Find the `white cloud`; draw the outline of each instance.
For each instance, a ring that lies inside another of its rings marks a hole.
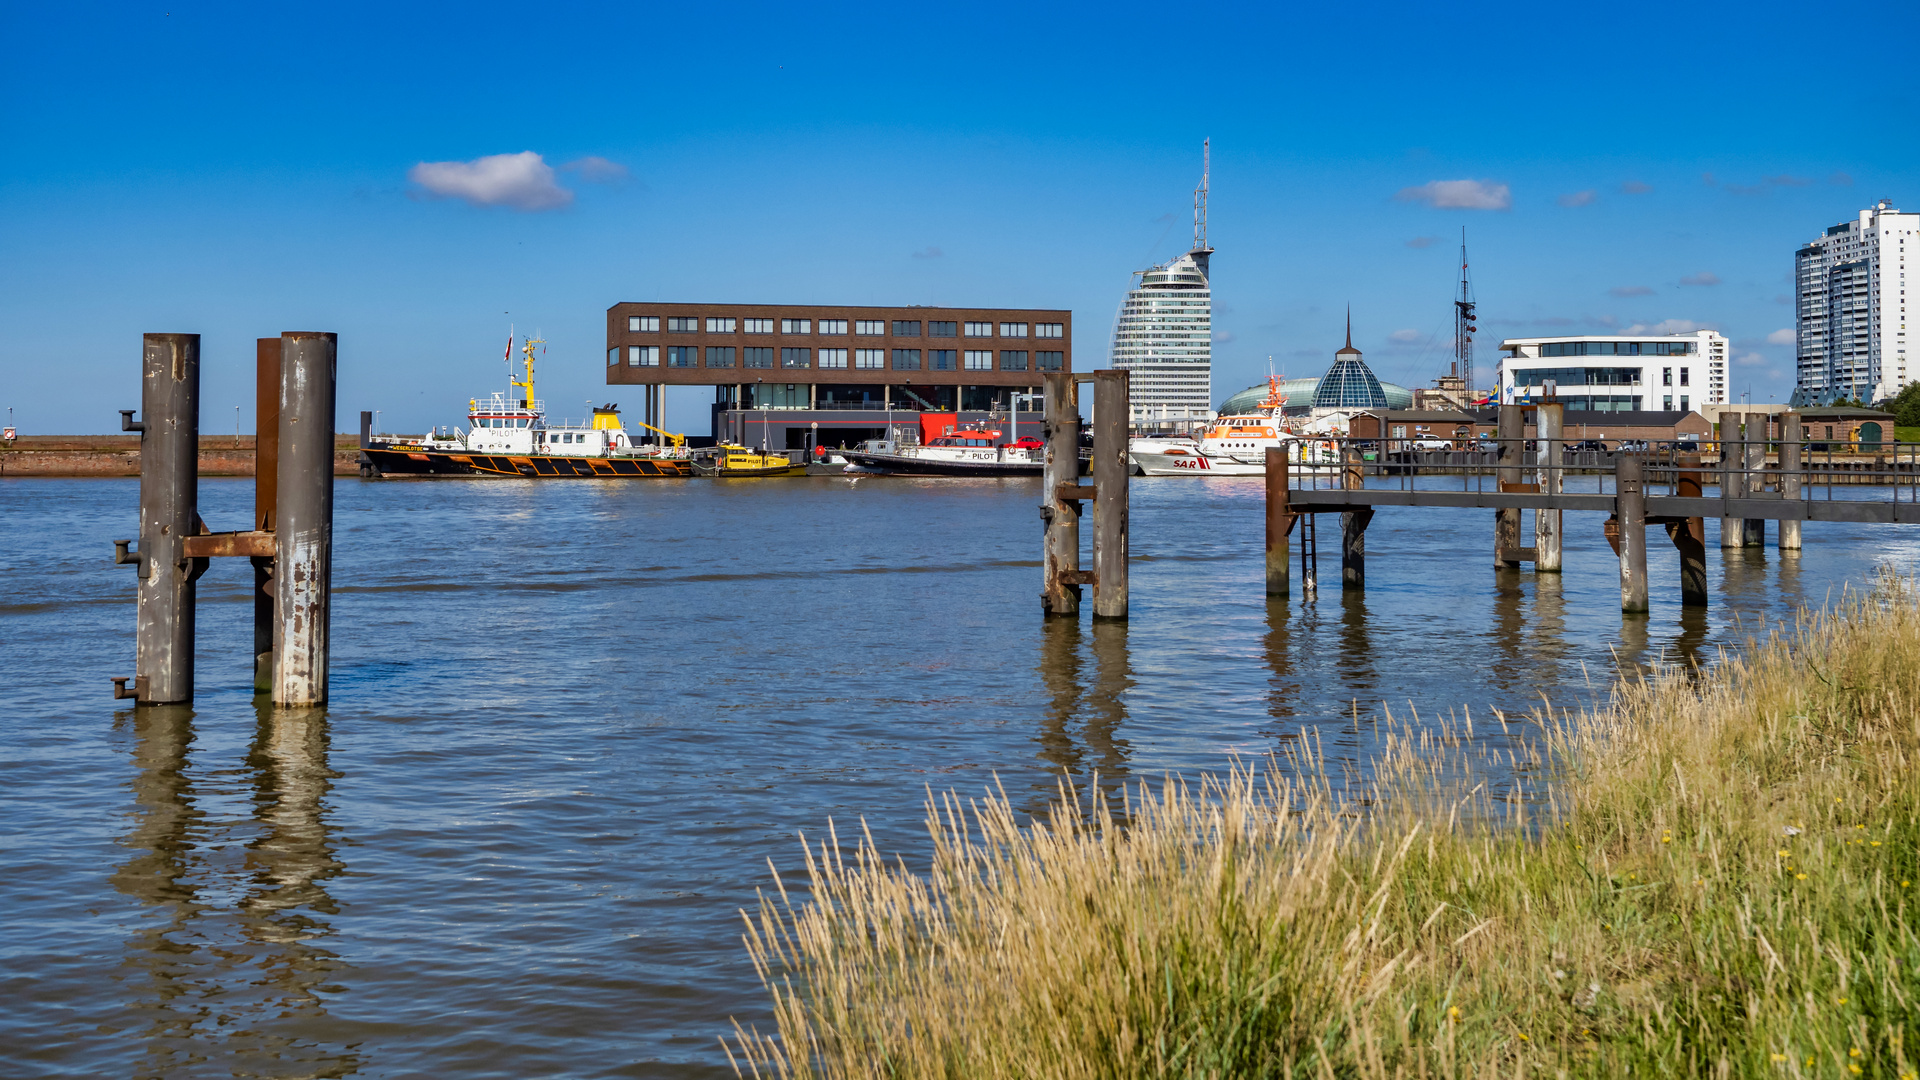
[[[1432,207],[1446,209],[1509,210],[1511,206],[1510,187],[1506,184],[1483,180],[1443,180],[1401,189],[1395,196],[1396,200],[1428,203]]]
[[[1401,329],[1388,334],[1388,340],[1397,343],[1406,344],[1420,342],[1424,338],[1420,331],[1413,329]]]
[[[1236,340],[1236,336],[1231,330],[1218,330],[1213,332],[1212,337],[1213,341],[1224,343],[1229,343]]]
[[[1744,367],[1769,367],[1768,359],[1756,352],[1749,352],[1738,355],[1733,358],[1734,365]]]
[[[597,155],[588,155],[567,163],[561,167],[565,170],[578,172],[583,180],[598,183],[616,183],[628,179],[630,172],[626,166]]]
[[[1571,208],[1586,206],[1594,203],[1597,199],[1597,192],[1591,189],[1561,195],[1558,199],[1559,206]]]
[[[1623,329],[1621,333],[1628,335],[1675,335],[1691,333],[1701,329],[1715,329],[1711,325],[1692,320],[1682,319],[1668,319],[1654,324],[1636,323]]]
[[[409,170],[407,177],[433,197],[461,199],[475,206],[506,205],[526,212],[563,208],[573,202],[573,192],[557,185],[554,171],[537,152],[525,151],[520,153],[483,156],[470,161],[420,162]]]
[[[1619,191],[1624,194],[1645,194],[1652,190],[1651,186],[1643,182],[1635,180],[1628,180],[1619,185]]]
[[[1721,283],[1721,279],[1711,272],[1705,271],[1680,278],[1679,283],[1686,286],[1713,286]]]
[[[1774,345],[1796,345],[1797,338],[1795,331],[1789,328],[1783,328],[1767,334],[1766,343]]]

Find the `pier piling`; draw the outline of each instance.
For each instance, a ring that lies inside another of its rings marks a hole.
[[[275,508],[278,476],[281,369],[281,338],[256,339],[256,427],[254,531],[271,534],[275,527]],[[254,617],[253,621],[254,687],[258,693],[271,693],[277,622],[275,615],[274,556],[256,554],[249,559],[254,573]]]
[[[1745,471],[1747,459],[1745,417],[1740,413],[1726,412],[1721,414],[1720,427],[1720,461],[1721,499],[1726,503],[1747,497],[1747,475]],[[1746,525],[1743,518],[1722,514],[1720,525],[1720,547],[1724,550],[1746,547]]]
[[[325,703],[328,688],[334,424],[337,334],[316,332],[288,332],[281,336],[280,412],[275,515],[275,561],[277,629],[272,700],[278,705],[313,706]]]
[[[1078,616],[1083,575],[1079,569],[1079,521],[1082,507],[1078,498],[1079,419],[1075,397],[1076,387],[1069,372],[1044,374],[1043,438],[1047,440],[1043,468],[1043,499],[1040,511],[1044,526],[1043,549],[1043,610],[1053,616]]]
[[[1619,452],[1616,456],[1616,491],[1618,542],[1622,612],[1630,614],[1645,613],[1649,608],[1645,542],[1646,510],[1642,476],[1642,462],[1639,455]]]
[[[1521,480],[1521,466],[1524,430],[1523,408],[1518,405],[1499,405],[1497,416],[1496,443],[1496,479],[1499,491],[1504,492],[1517,487]],[[1495,569],[1518,568],[1521,562],[1520,539],[1522,511],[1516,508],[1495,509]]]
[[[1747,498],[1763,496],[1765,487],[1764,467],[1769,440],[1769,417],[1763,413],[1747,413],[1742,416],[1745,428],[1742,459],[1746,472],[1743,488]],[[1742,547],[1763,547],[1765,542],[1765,519],[1747,518],[1742,521]]]
[[[1548,401],[1539,405],[1536,410],[1537,469],[1536,475],[1542,495],[1556,496],[1562,493],[1564,403]],[[1562,510],[1540,508],[1535,510],[1535,573],[1562,573]]]
[[[1782,419],[1779,456],[1780,468],[1780,486],[1779,497],[1784,501],[1797,502],[1801,496],[1804,431],[1798,412],[1787,412]],[[1777,546],[1781,552],[1801,550],[1801,521],[1782,517],[1777,526]]]
[[[1265,524],[1266,556],[1266,594],[1271,597],[1286,597],[1290,595],[1290,536],[1294,523],[1289,500],[1290,482],[1288,454],[1285,447],[1268,447],[1265,452],[1266,516]]]
[[[1129,449],[1128,420],[1131,412],[1129,374],[1124,368],[1094,371],[1094,439],[1092,473],[1094,492],[1093,582],[1095,619],[1125,619],[1128,613]]]
[[[1663,519],[1670,538],[1679,555],[1683,607],[1708,607],[1707,579],[1705,562],[1704,519],[1699,516],[1680,519]],[[1673,459],[1678,471],[1674,493],[1679,497],[1697,499],[1701,497],[1703,479],[1698,455],[1681,455]]]
[[[1375,512],[1370,508],[1364,510],[1341,512],[1341,577],[1343,590],[1363,591],[1365,575],[1365,531]],[[1343,451],[1342,489],[1349,491],[1364,490],[1364,470],[1362,452],[1356,447],[1348,444]]]
[[[196,581],[207,562],[186,556],[186,539],[199,531],[197,492],[200,337],[196,334],[152,333],[143,335],[141,448],[140,519],[136,553],[116,558],[134,562],[139,578],[137,593],[136,666],[132,693],[116,688],[116,696],[133,696],[139,705],[188,703],[193,697]]]

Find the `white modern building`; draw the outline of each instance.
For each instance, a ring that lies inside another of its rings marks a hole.
[[[1141,280],[1127,295],[1116,317],[1111,352],[1112,366],[1129,370],[1131,423],[1137,426],[1162,425],[1177,427],[1212,418],[1210,257],[1214,252],[1207,239],[1207,209],[1210,174],[1210,139],[1203,146],[1203,177],[1194,194],[1194,242],[1190,252],[1137,274]]]
[[[1791,402],[1796,406],[1823,405],[1842,398],[1872,403],[1889,398],[1920,375],[1920,364],[1909,370],[1906,328],[1905,243],[1920,243],[1920,214],[1900,212],[1883,199],[1851,220],[1832,226],[1825,233],[1796,251],[1796,385]]]
[[[1141,273],[1141,284],[1129,291],[1116,322],[1112,351],[1112,366],[1130,370],[1131,421],[1137,425],[1205,419],[1211,416],[1211,295],[1207,272],[1207,251],[1193,251]]]
[[[1548,383],[1554,384],[1556,398],[1572,410],[1611,411],[1686,411],[1728,402],[1728,341],[1716,331],[1700,330],[1690,334],[1662,336],[1607,335],[1505,339],[1500,345],[1502,355],[1497,369],[1499,402],[1510,403],[1541,399]]]

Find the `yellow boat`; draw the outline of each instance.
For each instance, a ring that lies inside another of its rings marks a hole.
[[[764,454],[743,446],[732,444],[720,444],[710,452],[698,453],[693,462],[695,472],[700,475],[727,478],[747,478],[801,476],[806,475],[806,465],[779,454]]]

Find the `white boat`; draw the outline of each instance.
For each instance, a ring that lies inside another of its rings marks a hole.
[[[1277,378],[1269,378],[1269,395],[1249,414],[1218,417],[1199,439],[1136,439],[1130,443],[1129,458],[1138,476],[1204,475],[1232,475],[1265,476],[1266,451],[1272,447],[1287,450],[1288,461],[1313,467],[1336,464],[1340,455],[1336,442],[1304,436],[1287,428],[1281,413],[1285,400]]]
[[[1041,474],[1045,458],[1045,448],[1002,443],[999,430],[968,428],[951,430],[922,445],[900,446],[886,440],[870,440],[857,450],[842,451],[849,464],[846,471],[908,475],[1014,476]]]

